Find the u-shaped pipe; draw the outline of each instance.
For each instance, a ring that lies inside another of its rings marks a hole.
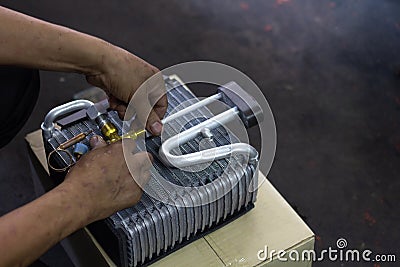
[[[239,154],[247,154],[250,161],[257,160],[258,156],[257,150],[248,144],[244,143],[235,143],[188,154],[180,155],[172,155],[171,150],[188,141],[193,139],[201,133],[202,129],[206,128],[210,129],[214,129],[229,122],[237,117],[238,109],[234,107],[213,117],[170,138],[163,142],[159,150],[159,156],[165,165],[181,168],[225,158],[232,154],[238,153]]]
[[[90,101],[86,100],[76,100],[64,104],[54,108],[48,112],[45,118],[43,123],[41,124],[41,128],[43,132],[43,137],[47,139],[51,137],[53,133],[54,129],[54,121],[59,117],[66,114],[83,109],[86,109],[93,105],[94,105],[94,103]]]

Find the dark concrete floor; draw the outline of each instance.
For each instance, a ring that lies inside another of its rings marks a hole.
[[[400,2],[391,0],[314,1],[310,0],[242,1],[118,1],[38,1],[0,1],[4,5],[46,20],[68,26],[100,37],[128,49],[160,68],[190,60],[209,60],[221,62],[237,68],[251,77],[262,89],[271,106],[276,120],[278,139],[276,159],[269,176],[270,180],[303,217],[317,235],[317,250],[333,246],[339,237],[346,238],[350,248],[369,248],[376,253],[395,253],[400,261],[400,205]],[[12,143],[0,151],[0,215],[34,199],[24,139],[25,134],[38,128],[46,112],[52,107],[70,99],[72,94],[87,87],[83,77],[73,74],[41,72],[41,92],[39,101],[29,121]],[[60,250],[56,248],[44,257],[50,266],[70,266]],[[398,266],[389,264],[322,262],[313,266]]]

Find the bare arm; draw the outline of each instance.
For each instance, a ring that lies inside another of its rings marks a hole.
[[[49,70],[81,73],[85,75],[88,82],[103,89],[111,96],[110,101],[111,108],[116,108],[122,118],[126,109],[126,105],[143,82],[156,73],[155,80],[152,93],[146,92],[145,99],[138,101],[136,109],[140,118],[148,130],[155,135],[159,135],[161,130],[161,120],[165,113],[167,106],[167,101],[164,84],[157,68],[125,50],[115,46],[98,38],[70,29],[43,21],[34,18],[8,9],[0,7],[0,65],[14,65]]]
[[[26,266],[37,258],[55,244],[76,230],[81,228],[87,224],[87,217],[84,210],[77,208],[81,204],[66,185],[62,185],[30,203],[18,209],[11,212],[0,218],[0,266]]]
[[[76,72],[88,74],[95,72],[108,50],[112,45],[95,37],[88,35],[60,26],[48,23],[20,13],[1,7],[0,8],[0,65],[16,65],[41,69],[71,72]]]

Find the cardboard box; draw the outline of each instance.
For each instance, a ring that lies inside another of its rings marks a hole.
[[[300,255],[303,250],[311,250],[314,246],[314,234],[267,179],[259,189],[258,196],[254,209],[223,227],[197,240],[156,262],[151,265],[159,267],[166,266],[260,266],[275,267],[284,266],[303,267],[312,265],[311,260],[299,261],[283,261],[278,259],[277,254],[280,250],[288,252],[292,250],[298,251]],[[82,229],[61,242],[74,264],[78,266],[115,266],[87,229]],[[40,194],[48,190],[53,186],[49,177],[43,143],[40,129],[26,136],[31,157],[32,173],[36,192]],[[260,180],[265,176],[260,172]],[[268,256],[273,249],[272,258]]]

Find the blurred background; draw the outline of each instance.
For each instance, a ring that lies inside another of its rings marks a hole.
[[[25,1],[0,1],[0,4],[36,17],[100,37],[132,52],[161,69],[184,61],[207,60],[221,62],[241,70],[257,83],[269,102],[276,120],[278,140],[276,158],[268,177],[274,185],[302,217],[316,234],[316,249],[320,250],[335,245],[338,238],[347,238],[349,248],[370,249],[377,253],[395,253],[399,262],[400,229],[400,2],[393,0],[309,0],[231,1],[224,0],[188,1],[103,1],[53,1],[47,0]],[[46,113],[53,107],[71,99],[73,95],[89,86],[82,75],[42,71],[41,76],[41,90],[38,102],[27,124],[10,144],[0,151],[0,216],[35,198],[28,162],[27,148],[24,139],[26,134],[39,128]],[[72,266],[59,244],[43,256],[43,261],[50,266]],[[397,266],[388,264],[341,263],[341,266]],[[317,262],[312,266],[337,266],[339,263]]]

